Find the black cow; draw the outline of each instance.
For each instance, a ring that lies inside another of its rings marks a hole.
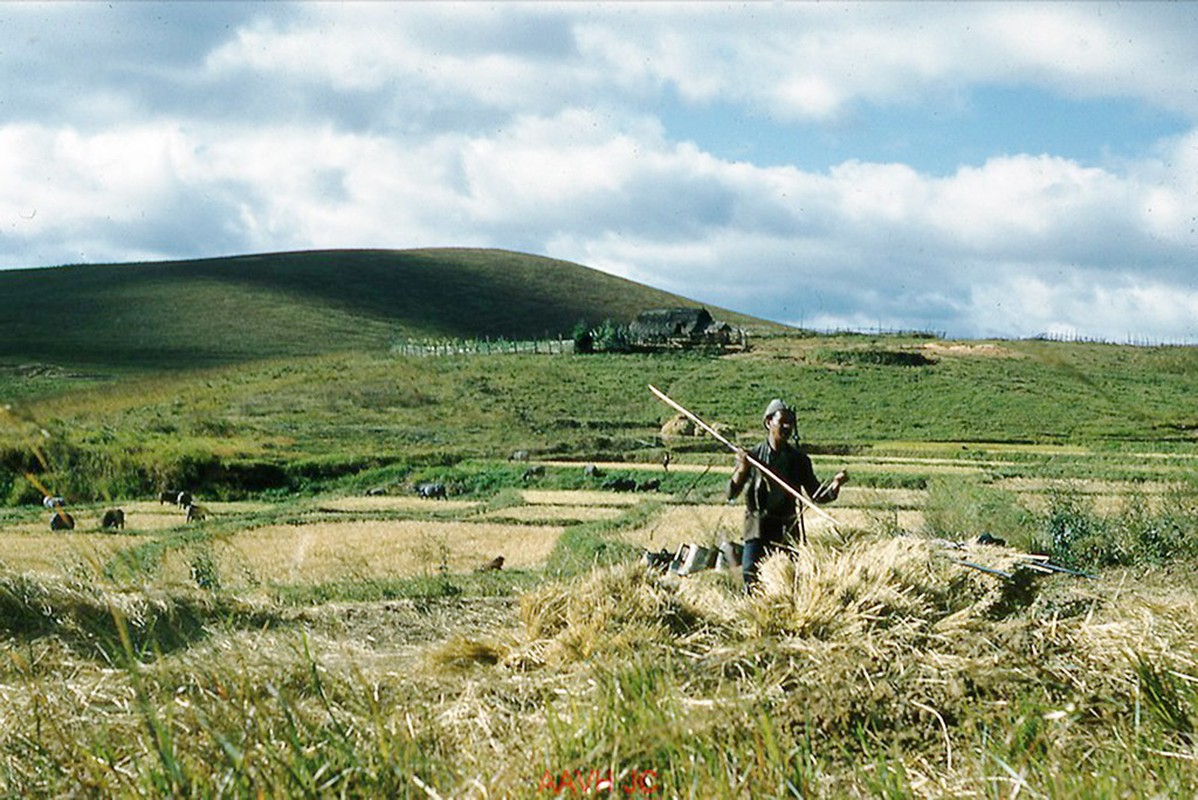
[[[447,490],[445,484],[441,483],[426,482],[418,484],[415,488],[416,493],[419,497],[427,499],[447,499]]]
[[[637,481],[629,477],[614,477],[604,483],[602,488],[619,492],[631,492],[637,490]]]
[[[60,508],[50,517],[50,528],[53,531],[68,530],[73,530],[75,526],[74,518],[68,513]]]
[[[522,475],[522,481],[527,482],[534,478],[544,476],[545,472],[544,466],[538,465],[534,466],[531,466],[525,469]]]
[[[101,522],[101,527],[104,529],[116,530],[125,528],[125,515],[122,509],[109,509],[104,512]]]
[[[655,479],[648,479],[642,482],[637,486],[637,490],[641,492],[657,491],[660,489],[661,481],[662,480],[654,478]]]
[[[187,491],[165,490],[159,493],[158,498],[160,504],[168,503],[177,504],[180,508],[185,509],[193,503],[193,495]]]

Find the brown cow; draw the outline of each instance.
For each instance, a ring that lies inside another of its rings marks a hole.
[[[502,569],[504,562],[504,556],[500,555],[480,567],[475,571],[480,572],[497,571]]]

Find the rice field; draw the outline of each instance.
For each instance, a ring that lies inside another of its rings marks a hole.
[[[194,532],[212,531],[203,548],[230,587],[404,578],[421,575],[468,572],[502,554],[507,568],[540,569],[567,526],[615,521],[628,510],[648,502],[660,505],[639,525],[620,528],[615,535],[621,541],[650,550],[675,550],[683,543],[713,544],[739,540],[744,508],[741,503],[688,502],[667,496],[594,490],[523,489],[517,493],[518,502],[493,509],[474,499],[430,500],[407,495],[325,497],[293,504],[257,502],[207,502],[209,520],[190,528],[178,507],[151,502],[123,503],[127,526],[119,533],[101,532],[99,522],[103,507],[72,509],[78,526],[71,532],[49,532],[46,513],[11,513],[0,524],[1,561],[9,571],[45,574],[70,574],[109,563],[123,551]],[[842,540],[857,530],[923,531],[926,490],[865,487],[849,484],[837,502],[805,515],[805,530],[812,539]],[[1168,483],[1084,482],[1018,478],[995,481],[991,488],[1010,494],[1029,510],[1043,512],[1056,491],[1071,490],[1101,512],[1116,511],[1132,501],[1155,504],[1172,490]],[[167,585],[188,584],[196,543],[164,548],[155,578]]]
[[[508,568],[531,568],[542,564],[563,530],[557,526],[421,520],[372,520],[268,526],[236,534],[211,545],[221,574],[235,569],[246,573],[258,582],[294,584],[404,577],[445,571],[455,573],[468,572],[503,554]]]
[[[714,543],[739,540],[744,507],[738,503],[713,504],[677,502],[666,496],[593,490],[521,490],[518,503],[488,511],[479,500],[428,500],[410,496],[331,497],[291,504],[204,502],[210,516],[205,522],[188,527],[180,508],[149,502],[123,503],[127,525],[121,533],[100,532],[101,507],[75,510],[76,531],[49,532],[46,514],[32,513],[0,525],[4,564],[11,570],[64,575],[89,565],[94,571],[124,551],[145,546],[147,541],[212,530],[202,547],[227,588],[401,578],[421,575],[468,572],[502,554],[508,569],[542,568],[566,526],[615,520],[624,512],[645,502],[661,505],[642,525],[618,531],[618,539],[650,550],[676,549],[685,542]],[[838,503],[825,509],[842,528],[866,527],[885,514],[912,531],[921,524],[922,493],[914,490],[846,487]],[[191,541],[164,549],[154,578],[165,586],[191,583],[191,565],[199,545]],[[811,536],[835,535],[829,522],[809,512],[806,528]],[[275,524],[268,521],[286,511],[286,520]]]
[[[493,502],[396,496],[332,496],[292,503],[208,503],[209,519],[187,526],[179,509],[150,503],[125,503],[128,528],[118,534],[97,531],[100,508],[76,508],[77,531],[51,533],[43,509],[8,511],[0,521],[6,578],[0,594],[14,620],[47,613],[58,636],[0,640],[0,786],[48,795],[512,797],[573,796],[562,781],[608,772],[614,784],[664,797],[1120,797],[1147,786],[1151,796],[1191,796],[1197,779],[1187,689],[1198,673],[1198,595],[1161,572],[1111,572],[1093,581],[1052,574],[1012,592],[997,576],[957,562],[1014,573],[1026,562],[1018,551],[920,536],[939,502],[934,491],[848,486],[826,511],[837,523],[809,513],[805,557],[766,562],[761,596],[745,597],[734,572],[658,576],[635,562],[595,568],[562,580],[542,579],[508,595],[279,605],[263,587],[357,584],[423,576],[459,581],[499,554],[513,575],[545,568],[569,531],[606,530],[614,540],[654,550],[740,539],[741,503],[685,502],[670,495],[524,488]],[[102,630],[116,607],[141,631],[161,620],[210,615],[199,634],[127,671],[88,655],[80,640],[112,653]],[[109,582],[104,568],[124,555],[152,561],[138,587]],[[1049,497],[1055,482],[1011,480],[986,491]],[[1098,507],[1135,486],[1094,482],[1077,495]],[[220,592],[197,589],[197,564],[219,579]],[[1162,483],[1138,496],[1163,497],[1172,489]],[[40,755],[28,761],[21,742],[36,742]],[[950,507],[976,498],[950,495]]]

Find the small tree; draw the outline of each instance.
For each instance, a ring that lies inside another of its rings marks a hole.
[[[627,326],[616,323],[609,318],[604,320],[602,324],[591,332],[594,351],[625,353],[631,351],[631,337]]]
[[[574,344],[574,353],[590,353],[594,352],[594,337],[585,320],[580,319],[574,326],[572,330],[572,337]]]

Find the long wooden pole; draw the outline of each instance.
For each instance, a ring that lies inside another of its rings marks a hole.
[[[746,451],[745,456],[750,463],[806,507],[831,523],[833,527],[838,528],[838,523],[834,518],[802,494],[799,490],[795,488]],[[697,416],[672,399],[662,391],[650,384],[648,388],[655,396],[681,413],[717,440],[736,452],[745,450],[729,440]]]

